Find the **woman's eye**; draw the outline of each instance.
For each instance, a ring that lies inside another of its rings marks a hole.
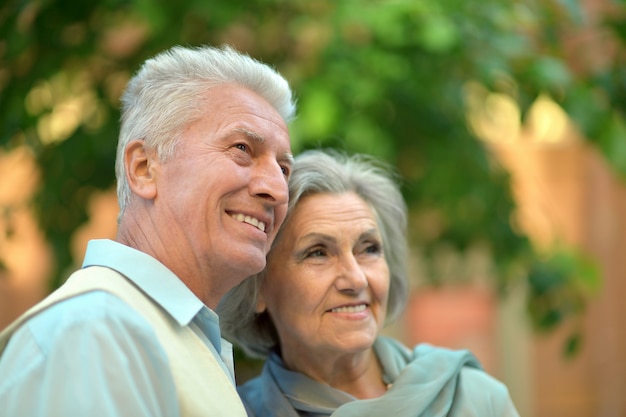
[[[326,253],[323,249],[319,249],[313,249],[307,252],[307,257],[314,257],[312,258],[318,257],[322,257],[326,255]]]
[[[373,254],[377,254],[382,252],[382,248],[380,244],[374,243],[376,244],[370,244],[365,247],[365,252],[368,253]]]

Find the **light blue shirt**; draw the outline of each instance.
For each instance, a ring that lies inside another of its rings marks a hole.
[[[151,416],[176,417],[180,415],[176,390],[166,354],[149,322],[117,297],[103,291],[92,291],[55,304],[28,321],[15,332],[0,360],[0,415],[13,417],[88,416]],[[205,343],[234,383],[232,345],[221,338],[217,314],[203,304],[171,271],[151,256],[111,240],[95,240],[89,242],[82,267],[105,266],[120,272],[132,281],[181,326],[189,326]]]

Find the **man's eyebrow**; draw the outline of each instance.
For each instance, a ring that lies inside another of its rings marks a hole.
[[[243,127],[237,127],[232,131],[236,133],[241,133],[258,143],[262,144],[266,141],[265,137],[255,132]],[[279,159],[284,162],[292,166],[294,162],[294,156],[289,152],[285,152],[283,155],[279,155]]]
[[[294,158],[292,154],[287,152],[285,152],[285,153],[281,155],[280,160],[290,165],[293,165],[294,163]]]
[[[253,140],[259,143],[263,143],[265,142],[265,138],[261,135],[256,132],[250,130],[242,127],[238,127],[233,130],[234,132],[241,133]]]

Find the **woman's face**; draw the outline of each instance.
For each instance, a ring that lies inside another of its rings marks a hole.
[[[309,354],[319,358],[360,352],[371,347],[385,321],[390,275],[383,251],[381,234],[373,210],[358,196],[352,192],[337,194],[316,194],[300,200],[278,241],[268,256],[267,273],[262,283],[257,308],[259,312],[267,309],[277,329],[284,359],[288,366]]]

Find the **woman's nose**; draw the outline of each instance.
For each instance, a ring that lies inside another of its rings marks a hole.
[[[350,255],[343,257],[340,262],[338,274],[335,285],[341,291],[347,291],[358,292],[368,287],[368,279],[363,269],[352,253]]]

